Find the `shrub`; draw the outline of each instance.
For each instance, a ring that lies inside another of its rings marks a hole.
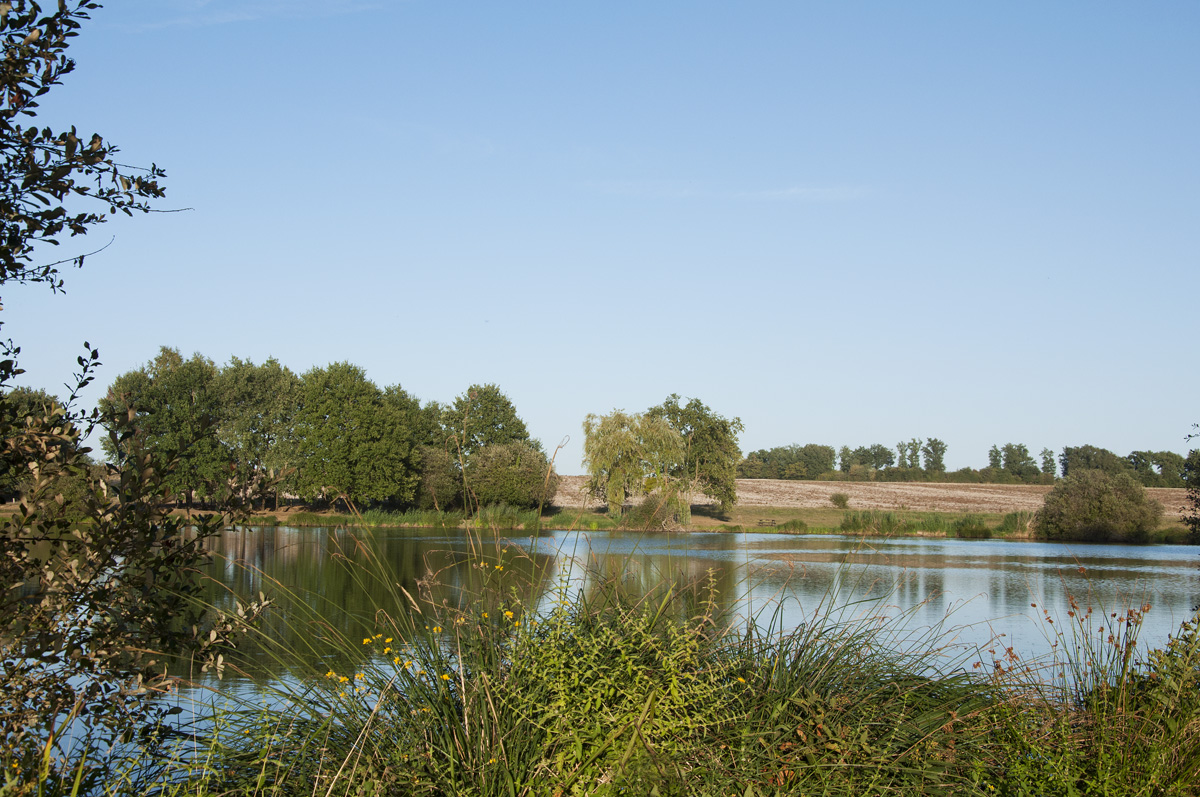
[[[831,495],[830,498],[831,503],[837,508],[842,509],[846,509],[849,504],[849,495],[842,492],[836,492]]]
[[[1047,494],[1044,505],[1033,519],[1038,532],[1045,539],[1145,542],[1158,525],[1162,514],[1162,504],[1146,497],[1145,488],[1131,476],[1125,473],[1111,474],[1098,470],[1079,470],[1064,479]]]
[[[487,446],[473,454],[467,464],[467,480],[479,507],[502,503],[517,508],[534,509],[551,501],[557,489],[558,476],[552,469],[544,453],[525,443],[516,442]]]
[[[791,519],[777,526],[778,531],[802,533],[808,531],[808,526],[803,520],[797,519]]]

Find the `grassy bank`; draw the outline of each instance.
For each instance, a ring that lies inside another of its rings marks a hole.
[[[286,678],[263,684],[242,702],[228,694],[214,715],[159,753],[107,763],[67,762],[58,791],[69,791],[74,763],[102,793],[303,795],[400,794],[453,795],[755,795],[816,794],[1191,795],[1200,772],[1200,635],[1193,620],[1167,646],[1139,660],[1134,646],[1145,608],[1091,607],[1083,597],[1069,616],[1045,627],[1059,642],[1053,659],[1027,663],[1001,646],[956,656],[935,633],[914,638],[887,621],[849,620],[829,601],[796,630],[780,628],[780,614],[760,616],[757,627],[718,613],[712,581],[664,584],[636,593],[621,573],[591,574],[585,585],[561,581],[547,593],[503,552],[481,542],[472,561],[485,586],[454,605],[404,593],[365,540],[341,561],[370,594],[385,596],[352,639],[301,599],[285,621],[303,627],[298,648],[286,649],[251,630],[247,647],[266,651]],[[254,668],[231,650],[228,666]]]
[[[835,508],[736,507],[728,516],[717,515],[710,506],[693,506],[692,517],[685,530],[713,532],[796,533],[831,533],[867,536],[939,536],[972,539],[1006,538],[1013,539],[1037,539],[1030,512],[990,513],[968,513],[901,510],[850,510]],[[529,531],[540,528],[597,531],[625,529],[627,521],[590,508],[555,508],[538,518],[537,512],[500,506],[485,508],[473,516],[463,512],[369,510],[357,515],[299,510],[254,515],[254,524],[311,527],[483,529],[498,531]],[[1188,530],[1181,522],[1175,521],[1165,523],[1144,542],[1183,544],[1188,540]]]

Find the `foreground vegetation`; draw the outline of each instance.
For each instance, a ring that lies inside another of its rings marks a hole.
[[[476,584],[453,605],[404,592],[361,540],[336,557],[367,594],[384,596],[354,627],[330,621],[315,596],[295,596],[283,621],[301,628],[299,647],[283,650],[272,633],[252,631],[225,665],[252,674],[265,657],[285,677],[261,684],[240,701],[224,694],[213,713],[180,726],[185,735],[122,759],[64,761],[38,776],[47,793],[68,792],[77,779],[97,793],[310,795],[315,794],[540,795],[589,794],[830,794],[1193,795],[1200,764],[1200,635],[1194,618],[1162,649],[1141,657],[1134,648],[1145,608],[1091,607],[1082,595],[1064,625],[1046,625],[1060,643],[1054,660],[1024,663],[1014,651],[997,648],[958,655],[942,647],[937,637],[906,638],[896,624],[870,619],[872,606],[835,607],[835,595],[796,630],[781,629],[777,613],[752,626],[718,613],[713,579],[632,592],[622,572],[592,573],[585,584],[560,580],[549,587],[507,551],[477,549],[471,560]]]

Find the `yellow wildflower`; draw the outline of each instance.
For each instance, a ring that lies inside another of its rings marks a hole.
[[[366,674],[362,673],[358,673],[354,676],[356,680],[364,680]]]
[[[449,681],[450,679],[450,675],[445,673],[440,676],[441,679],[445,681]]]
[[[440,626],[434,626],[432,630],[435,633],[441,633],[442,629]]]
[[[332,678],[336,677],[336,673],[331,670],[326,673],[326,677],[328,678]]]
[[[737,679],[738,682],[743,684],[747,682],[745,680],[744,678],[739,676]]]
[[[382,650],[384,655],[388,654],[392,652],[392,648],[389,646],[390,647],[386,647]]]
[[[393,638],[389,637],[390,638],[385,639],[385,643],[388,644],[392,643],[393,642]]]
[[[509,619],[513,619],[513,612],[511,611],[504,611],[504,616]]]
[[[341,683],[345,683],[349,681],[349,678],[346,676],[340,676],[338,680],[340,684]]]
[[[369,637],[363,639],[362,644],[365,645],[370,644],[371,640]]]

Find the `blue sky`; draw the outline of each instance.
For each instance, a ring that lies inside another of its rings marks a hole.
[[[192,210],[113,221],[49,254],[63,256],[114,243],[67,277],[65,297],[38,286],[6,287],[4,332],[22,344],[26,384],[53,388],[67,380],[83,339],[100,348],[105,367],[90,396],[167,345],[215,359],[275,357],[297,372],[342,359],[361,365],[380,386],[398,383],[424,400],[448,401],[474,383],[497,382],[548,449],[569,435],[558,469],[578,474],[585,414],[644,409],[677,392],[745,422],[742,451],[803,442],[854,446],[936,436],[948,442],[947,465],[982,467],[992,443],[1024,442],[1032,451],[1088,443],[1114,449],[1185,450],[1184,436],[1199,418],[1195,309],[1200,228],[1200,6],[1193,3],[511,3],[331,0],[111,0],[70,48],[78,69],[42,103],[40,123],[99,132],[122,147],[122,162],[166,167],[169,207]]]

